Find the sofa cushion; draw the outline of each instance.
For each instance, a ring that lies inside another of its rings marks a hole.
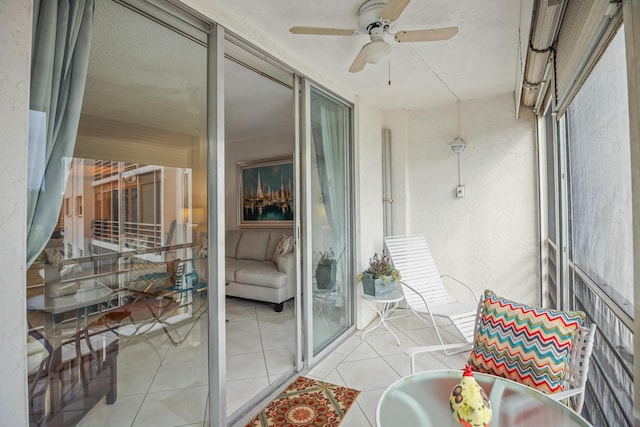
[[[267,247],[269,240],[269,232],[261,231],[253,231],[249,232],[243,232],[239,242],[236,254],[236,258],[241,259],[248,259],[260,261],[264,261],[265,259]]]
[[[287,235],[291,234],[291,230],[286,230],[270,231],[269,243],[267,249],[266,258],[264,259],[273,260],[275,251],[275,250],[279,242],[282,235]]]
[[[228,257],[225,260],[225,282],[231,282],[236,281],[236,271],[242,268],[250,268],[261,263],[260,261],[241,259],[236,259]]]
[[[241,283],[267,287],[274,288],[279,288],[285,286],[287,282],[287,276],[285,273],[279,272],[275,264],[270,261],[265,261],[237,269],[235,273],[235,281]]]
[[[227,257],[236,258],[236,254],[238,246],[239,241],[242,235],[242,230],[232,230],[226,232],[225,241],[225,256]]]
[[[563,379],[565,367],[571,348],[574,334],[585,318],[585,313],[578,311],[559,311],[534,307],[512,301],[498,296],[486,289],[478,321],[473,349],[467,362],[474,370],[506,378],[529,386],[545,393],[553,393],[563,390]]]

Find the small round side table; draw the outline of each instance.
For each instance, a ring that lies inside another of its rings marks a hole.
[[[371,327],[364,332],[361,338],[364,340],[371,333],[379,327],[382,326],[395,337],[399,347],[400,345],[400,341],[396,334],[391,330],[387,324],[387,320],[390,313],[398,306],[399,302],[404,299],[404,295],[401,289],[396,288],[395,290],[384,294],[374,296],[366,294],[362,294],[362,298],[365,303],[373,309],[375,310],[379,317],[379,320],[377,324]],[[380,304],[380,310],[378,307]]]

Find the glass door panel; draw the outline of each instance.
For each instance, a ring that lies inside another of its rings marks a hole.
[[[205,421],[208,393],[207,265],[206,261],[207,205],[206,155],[207,115],[207,58],[206,35],[190,28],[194,34],[186,38],[184,23],[147,5],[144,14],[135,7],[108,0],[96,0],[87,66],[86,85],[77,106],[82,105],[77,130],[53,144],[71,144],[70,155],[51,167],[66,167],[61,180],[45,181],[37,203],[50,205],[40,217],[59,218],[56,227],[46,233],[43,252],[30,267],[27,278],[30,357],[28,367],[30,423],[34,425],[129,425],[155,423],[159,420],[172,425],[201,424]],[[62,203],[46,202],[61,186]],[[162,18],[148,19],[156,11]],[[29,174],[39,174],[30,167]]]
[[[310,91],[310,148],[311,164],[308,173],[310,185],[306,190],[311,192],[311,204],[309,208],[311,220],[312,275],[313,353],[316,354],[334,340],[352,325],[352,288],[353,277],[351,263],[352,256],[350,187],[351,141],[351,107],[311,86]]]
[[[297,185],[294,172],[295,128],[295,104],[292,73],[276,66],[244,43],[228,35],[224,45],[225,137],[225,162],[226,198],[225,232],[226,238],[225,257],[226,357],[226,380],[228,424],[233,424],[243,415],[260,405],[259,401],[296,374],[298,354],[296,350],[297,338],[297,268],[294,240],[294,221]]]

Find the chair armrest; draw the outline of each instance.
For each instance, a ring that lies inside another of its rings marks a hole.
[[[560,401],[573,396],[581,393],[584,392],[584,387],[575,387],[577,388],[572,388],[568,390],[566,390],[559,392],[546,395],[554,400],[559,401]]]
[[[457,343],[455,344],[449,344],[428,346],[412,347],[406,348],[405,353],[410,357],[411,365],[411,373],[413,374],[415,371],[415,356],[419,354],[445,350],[458,349],[460,352],[472,349],[472,345],[467,343]]]
[[[471,293],[476,303],[479,303],[479,298],[470,286],[459,280],[449,275],[444,274],[446,275],[441,275],[441,278],[447,278],[453,280],[454,282],[455,283],[460,285]]]

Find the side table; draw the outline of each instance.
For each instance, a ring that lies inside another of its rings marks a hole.
[[[371,333],[379,327],[382,326],[393,335],[397,342],[398,346],[400,346],[400,341],[396,334],[391,330],[387,324],[387,320],[390,313],[397,308],[399,302],[404,299],[404,295],[401,289],[396,289],[388,293],[374,296],[365,294],[362,294],[363,302],[376,311],[379,317],[378,323],[366,330],[361,337],[364,340]]]

